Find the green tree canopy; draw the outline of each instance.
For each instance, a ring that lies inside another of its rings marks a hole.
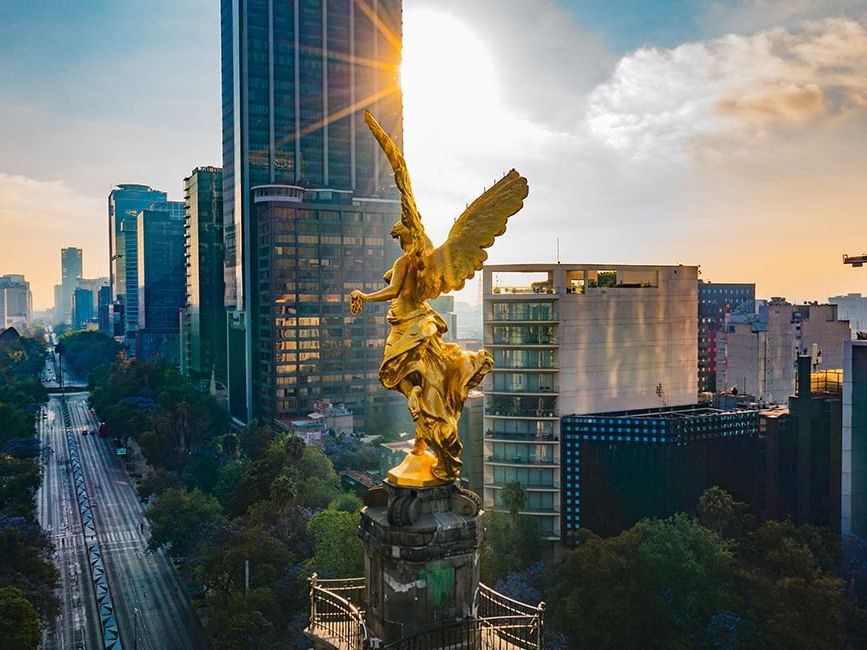
[[[213,497],[207,496],[197,489],[189,490],[182,488],[169,488],[163,492],[145,513],[152,525],[149,546],[153,549],[163,546],[169,546],[169,551],[173,556],[182,557],[187,555],[212,532],[222,519],[222,510],[218,501]]]
[[[364,568],[362,543],[358,535],[360,517],[358,513],[352,513],[335,509],[326,509],[316,514],[308,523],[308,530],[314,541],[314,551],[310,566],[310,570],[326,578],[362,576]]]
[[[3,647],[12,650],[29,650],[37,648],[41,640],[41,626],[38,613],[21,590],[14,587],[0,587],[0,637]]]

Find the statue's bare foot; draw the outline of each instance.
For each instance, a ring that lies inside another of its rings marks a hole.
[[[421,415],[420,398],[422,390],[420,386],[414,386],[407,398],[407,403],[408,409],[414,421]]]

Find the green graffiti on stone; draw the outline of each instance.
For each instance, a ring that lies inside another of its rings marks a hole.
[[[434,564],[421,570],[418,577],[426,583],[429,597],[435,606],[439,606],[449,594],[453,592],[455,584],[455,570],[453,566],[440,562]]]

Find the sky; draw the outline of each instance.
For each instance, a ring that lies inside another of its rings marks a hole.
[[[704,279],[717,282],[756,282],[758,295],[817,301],[849,291],[867,294],[867,270],[843,266],[841,256],[867,250],[867,0],[607,0],[404,0],[405,150],[428,234],[438,243],[466,204],[513,166],[529,179],[531,196],[489,253],[491,263],[552,262],[559,247],[562,262],[698,264]],[[219,14],[217,0],[38,1],[0,4],[0,273],[24,273],[31,282],[36,308],[50,307],[60,275],[60,247],[82,246],[86,277],[107,275],[107,193],[117,183],[146,183],[182,199],[182,179],[198,165],[220,164]],[[461,297],[474,302],[477,291],[471,284]]]

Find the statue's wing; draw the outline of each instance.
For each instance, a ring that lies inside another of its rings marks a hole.
[[[463,288],[466,280],[473,277],[475,272],[481,269],[487,257],[485,250],[493,244],[495,238],[505,232],[508,218],[520,210],[529,191],[527,180],[513,169],[472,203],[467,208],[452,226],[447,241],[424,258],[424,298],[430,299],[447,292]]]
[[[420,254],[424,252],[425,236],[420,214],[417,208],[412,190],[408,169],[404,158],[399,148],[370,112],[366,110],[364,114],[365,121],[387,157],[394,172],[395,183],[400,193],[401,201],[401,222],[413,233],[414,249]]]

